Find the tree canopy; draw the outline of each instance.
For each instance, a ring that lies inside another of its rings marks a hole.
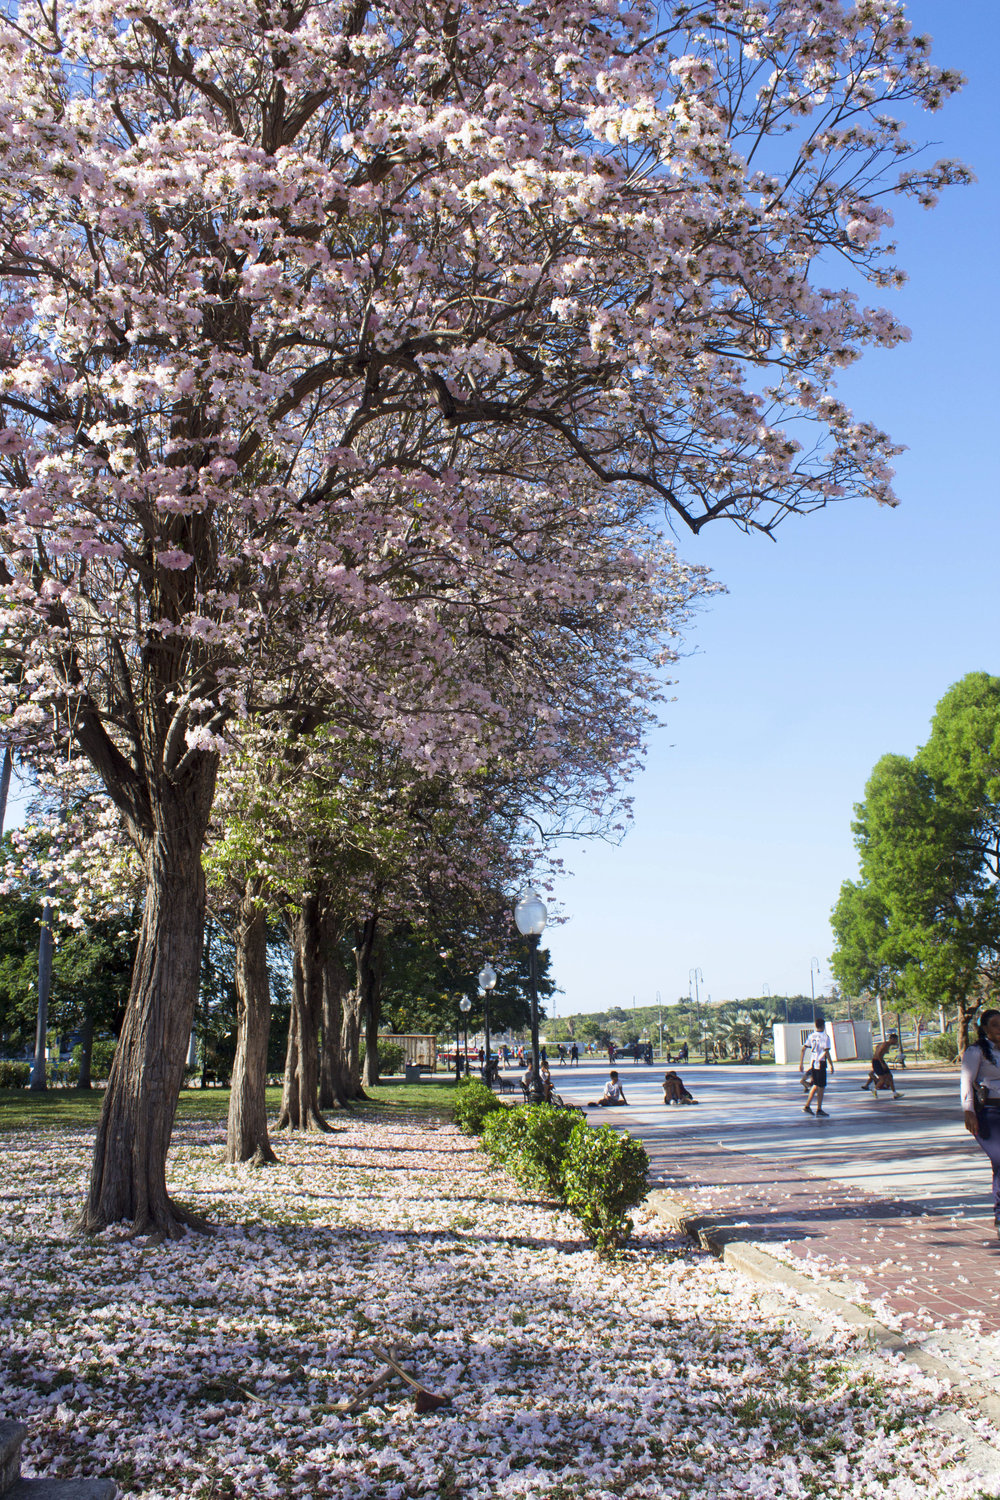
[[[887,196],[904,193],[928,203],[966,171],[950,161],[920,164],[903,119],[917,106],[935,110],[959,85],[890,0],[811,4],[499,0],[462,10],[447,0],[268,0],[153,0],[133,12],[96,0],[12,4],[0,19],[0,644],[4,719],[25,753],[73,744],[90,762],[140,859],[146,897],[132,992],[98,1135],[86,1222],[178,1228],[163,1171],[198,985],[206,900],[201,864],[221,762],[251,720],[365,732],[427,772],[465,773],[490,764],[511,723],[529,729],[535,764],[591,750],[573,731],[583,709],[605,753],[592,763],[613,782],[639,764],[656,675],[705,580],[662,541],[660,519],[697,532],[718,518],[769,534],[784,517],[856,495],[891,504],[892,440],[837,399],[836,374],[870,345],[891,347],[906,335],[890,311],[863,305],[853,287],[897,284]]]
[[[875,766],[852,824],[861,864],[861,880],[844,884],[832,919],[838,947],[832,959],[839,979],[880,996],[896,988],[918,1003],[957,1007],[963,1043],[969,1017],[1000,978],[1000,904],[997,887],[997,832],[1000,827],[1000,679],[977,671],[954,685],[937,705],[928,740],[912,758],[887,754]]]

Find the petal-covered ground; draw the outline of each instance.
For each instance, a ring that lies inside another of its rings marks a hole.
[[[0,1266],[0,1411],[27,1423],[26,1473],[113,1475],[124,1495],[171,1497],[257,1496],[597,1500],[613,1497],[970,1497],[996,1494],[964,1467],[959,1443],[936,1424],[952,1397],[934,1382],[861,1346],[847,1330],[824,1323],[803,1334],[800,1322],[763,1311],[754,1285],[683,1243],[640,1212],[634,1249],[604,1263],[583,1243],[576,1220],[547,1203],[530,1200],[451,1127],[397,1114],[373,1123],[367,1116],[330,1135],[279,1140],[280,1165],[262,1170],[225,1168],[221,1126],[178,1126],[169,1169],[173,1192],[219,1224],[217,1234],[148,1246],[112,1232],[87,1240],[72,1231],[89,1161],[89,1131],[38,1131],[0,1136],[3,1236]],[[447,1404],[418,1415],[412,1389],[395,1379],[355,1415],[335,1409],[374,1380],[385,1344]]]

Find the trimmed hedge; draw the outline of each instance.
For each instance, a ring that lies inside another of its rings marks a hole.
[[[526,1188],[561,1200],[579,1219],[589,1240],[603,1255],[612,1253],[628,1241],[633,1225],[627,1211],[642,1201],[648,1190],[648,1156],[642,1144],[606,1125],[593,1128],[575,1113],[544,1104],[509,1107],[498,1105],[483,1118],[481,1146],[485,1153]]]
[[[590,1240],[601,1253],[610,1253],[626,1243],[634,1225],[627,1211],[644,1199],[648,1190],[649,1157],[641,1143],[617,1132],[608,1124],[593,1129],[582,1125],[570,1138],[564,1170],[564,1189],[567,1206],[579,1217]]]
[[[544,1103],[523,1106],[524,1121],[520,1147],[520,1170],[514,1173],[525,1186],[564,1201],[564,1168],[571,1138],[576,1130],[588,1128],[575,1112]]]
[[[0,1088],[5,1089],[25,1088],[29,1086],[31,1066],[29,1062],[21,1060],[0,1060]]]
[[[958,1050],[957,1037],[952,1033],[947,1032],[924,1039],[923,1054],[929,1057],[947,1061],[955,1061],[958,1056]]]
[[[405,1049],[402,1044],[391,1042],[384,1042],[379,1040],[377,1052],[379,1077],[390,1076],[403,1073],[405,1065]],[[366,1048],[364,1041],[360,1043],[359,1056],[360,1064],[364,1063]]]
[[[491,1089],[482,1081],[468,1077],[456,1090],[453,1117],[455,1123],[465,1135],[477,1135],[481,1134],[486,1117],[504,1108]]]

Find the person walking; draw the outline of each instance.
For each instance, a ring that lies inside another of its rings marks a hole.
[[[885,1055],[889,1048],[899,1042],[896,1032],[891,1034],[875,1048],[868,1077],[862,1091],[867,1091],[870,1085],[874,1085],[873,1093],[876,1100],[880,1089],[890,1089],[894,1100],[903,1097],[896,1089],[892,1073],[885,1061]]]
[[[812,1115],[812,1102],[816,1100],[816,1116],[825,1118],[829,1115],[822,1108],[823,1097],[827,1084],[827,1071],[834,1073],[831,1058],[831,1040],[825,1028],[825,1019],[821,1016],[816,1016],[814,1032],[807,1037],[800,1051],[800,1074],[804,1073],[804,1061],[807,1050],[811,1055],[811,1065],[809,1075],[811,1082],[803,1112]]]
[[[571,1047],[570,1058],[571,1066],[579,1066],[579,1051],[578,1044],[574,1041]]]
[[[1000,1011],[993,1009],[983,1012],[978,1021],[978,1034],[975,1043],[969,1045],[963,1054],[961,1068],[961,1098],[965,1127],[973,1136],[990,1161],[992,1168],[992,1193],[994,1222],[1000,1239]]]

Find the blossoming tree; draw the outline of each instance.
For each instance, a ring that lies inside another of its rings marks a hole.
[[[3,640],[11,733],[45,735],[56,719],[90,760],[124,819],[146,870],[147,902],[130,1007],[100,1124],[85,1223],[127,1220],[173,1232],[186,1216],[166,1195],[164,1164],[195,994],[205,895],[199,860],[228,723],[254,708],[260,681],[310,671],[336,701],[380,702],[377,664],[389,639],[427,666],[429,713],[375,706],[385,733],[430,759],[449,698],[437,665],[450,640],[436,613],[443,602],[492,629],[479,585],[508,571],[555,596],[573,570],[550,561],[531,509],[544,496],[553,523],[576,508],[574,476],[584,471],[636,510],[653,499],[695,531],[717,517],[768,531],[785,515],[858,493],[891,502],[888,437],[850,414],[833,394],[834,374],[868,343],[891,345],[904,335],[891,315],[837,287],[837,257],[880,286],[896,277],[882,239],[890,190],[932,197],[960,168],[914,165],[899,113],[940,103],[958,81],[933,67],[895,0],[731,0],[622,7],[617,1],[301,0],[153,0],[139,8],[89,0],[10,4],[0,22],[0,457],[3,473]]]

